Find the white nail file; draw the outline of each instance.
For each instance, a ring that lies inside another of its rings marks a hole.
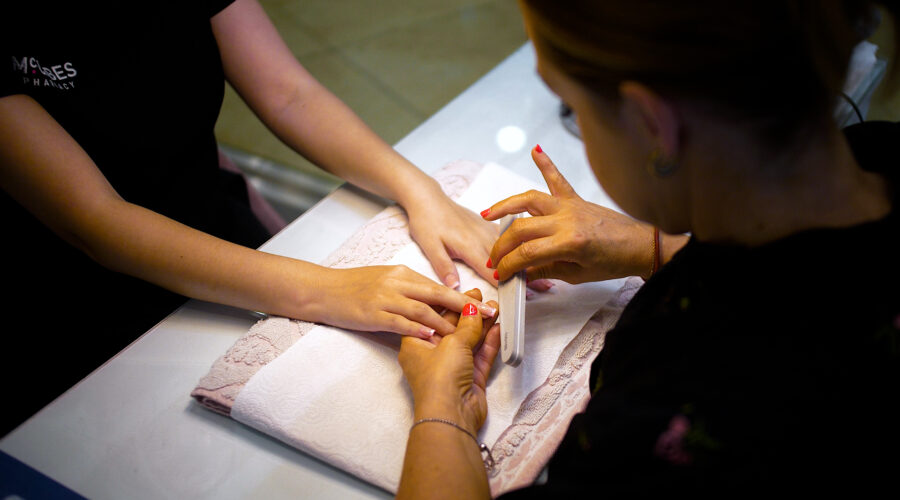
[[[526,288],[526,274],[524,270],[516,273],[510,278],[499,283],[498,290],[499,299],[501,340],[501,357],[506,364],[518,367],[524,355],[524,332]],[[504,232],[512,223],[515,219],[521,217],[523,214],[512,214],[500,219],[500,232]]]

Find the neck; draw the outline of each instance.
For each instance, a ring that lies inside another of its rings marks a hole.
[[[728,243],[757,246],[809,229],[848,227],[882,218],[890,212],[891,205],[884,179],[878,175],[862,170],[856,162],[843,134],[835,129],[825,139],[811,142],[799,150],[775,159],[764,159],[753,154],[757,150],[750,144],[720,143],[716,149],[724,154],[707,156],[693,164],[691,180],[692,232],[701,241]],[[750,154],[734,154],[742,151]]]

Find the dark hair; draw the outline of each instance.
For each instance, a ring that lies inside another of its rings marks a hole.
[[[532,18],[531,29],[535,44],[559,69],[604,97],[617,98],[619,82],[635,79],[667,97],[704,103],[717,112],[754,125],[773,146],[785,145],[799,131],[815,128],[829,118],[843,87],[852,50],[867,34],[880,17],[872,2],[848,0],[737,0],[733,1],[709,0],[675,1],[653,0],[522,0]],[[887,10],[893,15],[898,8],[893,4]]]

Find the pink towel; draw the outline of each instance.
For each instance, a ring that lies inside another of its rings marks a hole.
[[[335,329],[324,332],[319,325],[274,316],[256,324],[219,359],[191,393],[203,406],[231,417],[236,398],[241,400],[239,420],[390,491],[395,491],[409,423],[411,406],[392,354],[398,345],[398,337],[386,334],[366,334]],[[528,332],[539,337],[526,337],[526,368],[530,360],[532,370],[498,366],[489,384],[489,419],[479,436],[490,445],[496,464],[489,477],[493,495],[533,483],[561,440],[572,417],[583,409],[589,398],[587,383],[591,363],[601,349],[605,332],[616,322],[625,304],[642,283],[638,278],[612,283],[604,289],[559,283],[557,291],[567,304],[581,297],[582,324],[567,324],[572,335],[555,338],[552,352],[533,352],[529,360],[528,339],[547,340],[557,332]],[[409,250],[412,243],[407,234],[405,214],[397,207],[390,207],[371,220],[323,264],[340,268],[387,262]],[[395,386],[359,388],[357,382],[326,381],[339,388],[329,394],[319,394],[321,386],[291,382],[294,370],[306,381],[335,363],[331,359],[315,367],[319,360],[310,352],[330,348],[356,352],[352,360],[363,374],[373,370],[358,363],[388,363],[374,372],[390,372],[385,380]],[[341,439],[366,421],[355,422],[343,409],[356,404],[354,399],[336,402],[329,396],[337,392],[356,392],[365,398],[369,391],[387,391],[392,406],[387,419],[379,423],[381,433],[395,436],[385,448],[371,444],[361,450],[353,439]],[[481,165],[458,161],[442,169],[436,176],[450,197],[473,194],[467,189],[483,169]],[[556,320],[540,308],[552,295],[532,301],[528,309],[542,317],[528,317],[525,328],[551,329],[567,323],[564,310]],[[275,361],[301,360],[274,374]],[[315,329],[315,345],[297,341]],[[535,356],[542,356],[543,369],[536,371]],[[492,166],[492,175],[511,175]],[[340,412],[341,419],[328,418],[328,412]],[[296,344],[289,356],[279,357]]]

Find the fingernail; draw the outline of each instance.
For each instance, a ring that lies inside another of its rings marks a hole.
[[[486,209],[481,212],[480,213],[481,217],[483,218],[487,217],[490,213],[491,209],[489,208],[487,209]]]
[[[537,144],[534,149],[537,153],[543,153],[541,146],[538,144]]]
[[[424,327],[420,328],[420,333],[426,338],[430,338],[434,335],[435,331],[435,330],[430,328]]]
[[[482,314],[486,315],[489,317],[493,317],[497,314],[497,310],[496,309],[485,304],[481,306],[481,310]]]
[[[451,273],[446,276],[444,280],[446,286],[450,288],[455,289],[459,286],[459,281],[456,275],[455,275]]]
[[[493,274],[494,279],[500,280],[499,279],[499,274],[497,270],[495,270]]]
[[[489,258],[486,263],[486,267],[488,268],[492,268],[493,267],[491,258]]]
[[[472,316],[476,315],[478,311],[476,306],[471,303],[469,303],[464,306],[462,313],[463,316]]]

